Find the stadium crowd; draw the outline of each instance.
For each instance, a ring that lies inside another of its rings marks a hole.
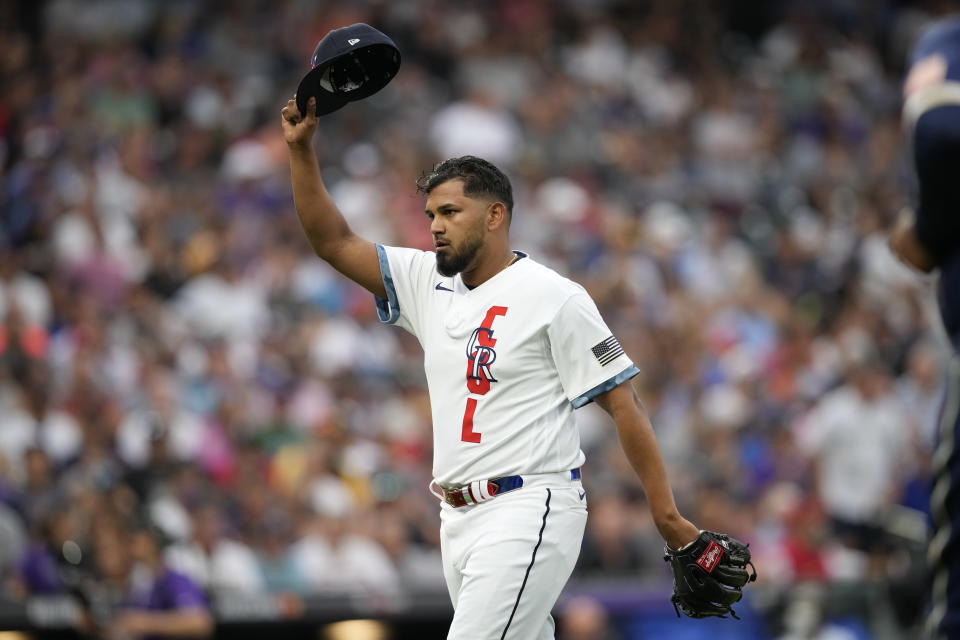
[[[901,143],[899,78],[908,46],[928,17],[924,3],[548,0],[490,2],[49,0],[0,7],[0,481],[0,573],[6,598],[66,591],[111,580],[110,552],[145,530],[161,543],[166,564],[217,599],[235,593],[298,596],[345,594],[387,604],[411,588],[442,588],[435,499],[426,489],[431,477],[431,425],[419,346],[410,335],[378,323],[372,297],[313,257],[294,214],[278,113],[306,68],[314,44],[330,29],[362,20],[391,35],[404,55],[400,73],[382,93],[321,120],[317,146],[328,187],[356,232],[374,241],[428,249],[432,246],[414,180],[439,159],[470,153],[500,164],[514,181],[514,245],[585,285],[642,375],[637,385],[657,430],[681,509],[695,523],[749,540],[767,592],[803,583],[888,579],[899,569],[893,526],[908,509],[923,511],[943,357],[931,304],[931,285],[896,262],[886,247],[886,231],[911,200],[912,178]],[[602,411],[580,409],[591,517],[576,577],[622,575],[668,584],[661,546],[638,484]]]

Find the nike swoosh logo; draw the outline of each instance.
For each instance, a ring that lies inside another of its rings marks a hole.
[[[578,491],[580,500],[583,500],[585,496],[585,492],[579,492]]]
[[[435,288],[436,290],[440,290],[452,292],[453,290],[443,286],[442,283],[437,283]]]

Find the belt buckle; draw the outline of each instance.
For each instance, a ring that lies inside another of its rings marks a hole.
[[[444,490],[444,501],[456,508],[478,504],[496,497],[500,488],[499,479],[487,480],[472,483],[478,485],[478,492],[480,491],[479,486],[481,482],[486,484],[488,497],[474,496],[471,490],[471,485],[465,485],[449,490]]]
[[[459,496],[461,501],[463,500],[462,495],[462,490],[458,488],[459,489],[444,490],[443,495],[444,501],[451,506],[456,508],[462,505],[462,502],[458,503],[454,499],[455,495]]]
[[[446,488],[443,492],[445,502],[455,508],[466,506],[469,504],[465,496],[464,491],[465,487],[461,486],[454,489],[446,490]]]

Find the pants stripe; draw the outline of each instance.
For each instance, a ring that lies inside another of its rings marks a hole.
[[[940,626],[948,610],[948,592],[949,570],[941,556],[948,541],[953,533],[946,502],[952,480],[949,462],[954,453],[956,423],[960,406],[960,358],[954,354],[948,363],[947,387],[942,410],[939,428],[939,443],[933,457],[934,488],[931,497],[931,513],[934,525],[934,533],[928,548],[928,566],[934,570],[931,598],[932,607],[925,626],[925,637],[939,638]]]
[[[547,487],[547,496],[542,523],[537,543],[533,550],[531,560],[528,566],[514,605],[509,618],[501,636],[501,640],[504,640],[516,612],[531,570],[534,564],[538,550],[543,540],[543,533],[545,529],[547,517],[550,511],[551,490]]]

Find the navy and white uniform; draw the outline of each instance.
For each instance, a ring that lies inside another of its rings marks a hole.
[[[933,460],[934,483],[931,498],[934,532],[927,552],[932,573],[931,608],[926,631],[929,638],[960,639],[960,185],[956,182],[960,172],[960,16],[936,22],[925,31],[913,49],[905,89],[904,117],[912,147],[919,191],[915,225],[917,237],[924,249],[935,258],[939,266],[938,301],[945,329],[952,344],[945,398],[941,408],[938,441]]]
[[[578,558],[587,516],[579,469],[584,460],[573,410],[639,373],[602,319],[593,301],[582,287],[517,251],[519,260],[473,289],[466,287],[459,275],[444,277],[436,270],[436,254],[411,249],[377,246],[387,299],[376,298],[380,320],[409,330],[422,344],[433,421],[434,483],[445,501],[452,491],[460,498],[459,506],[441,501],[441,546],[445,578],[455,611],[448,639],[549,640],[555,636],[550,613]],[[490,481],[498,481],[499,491],[491,495]]]

